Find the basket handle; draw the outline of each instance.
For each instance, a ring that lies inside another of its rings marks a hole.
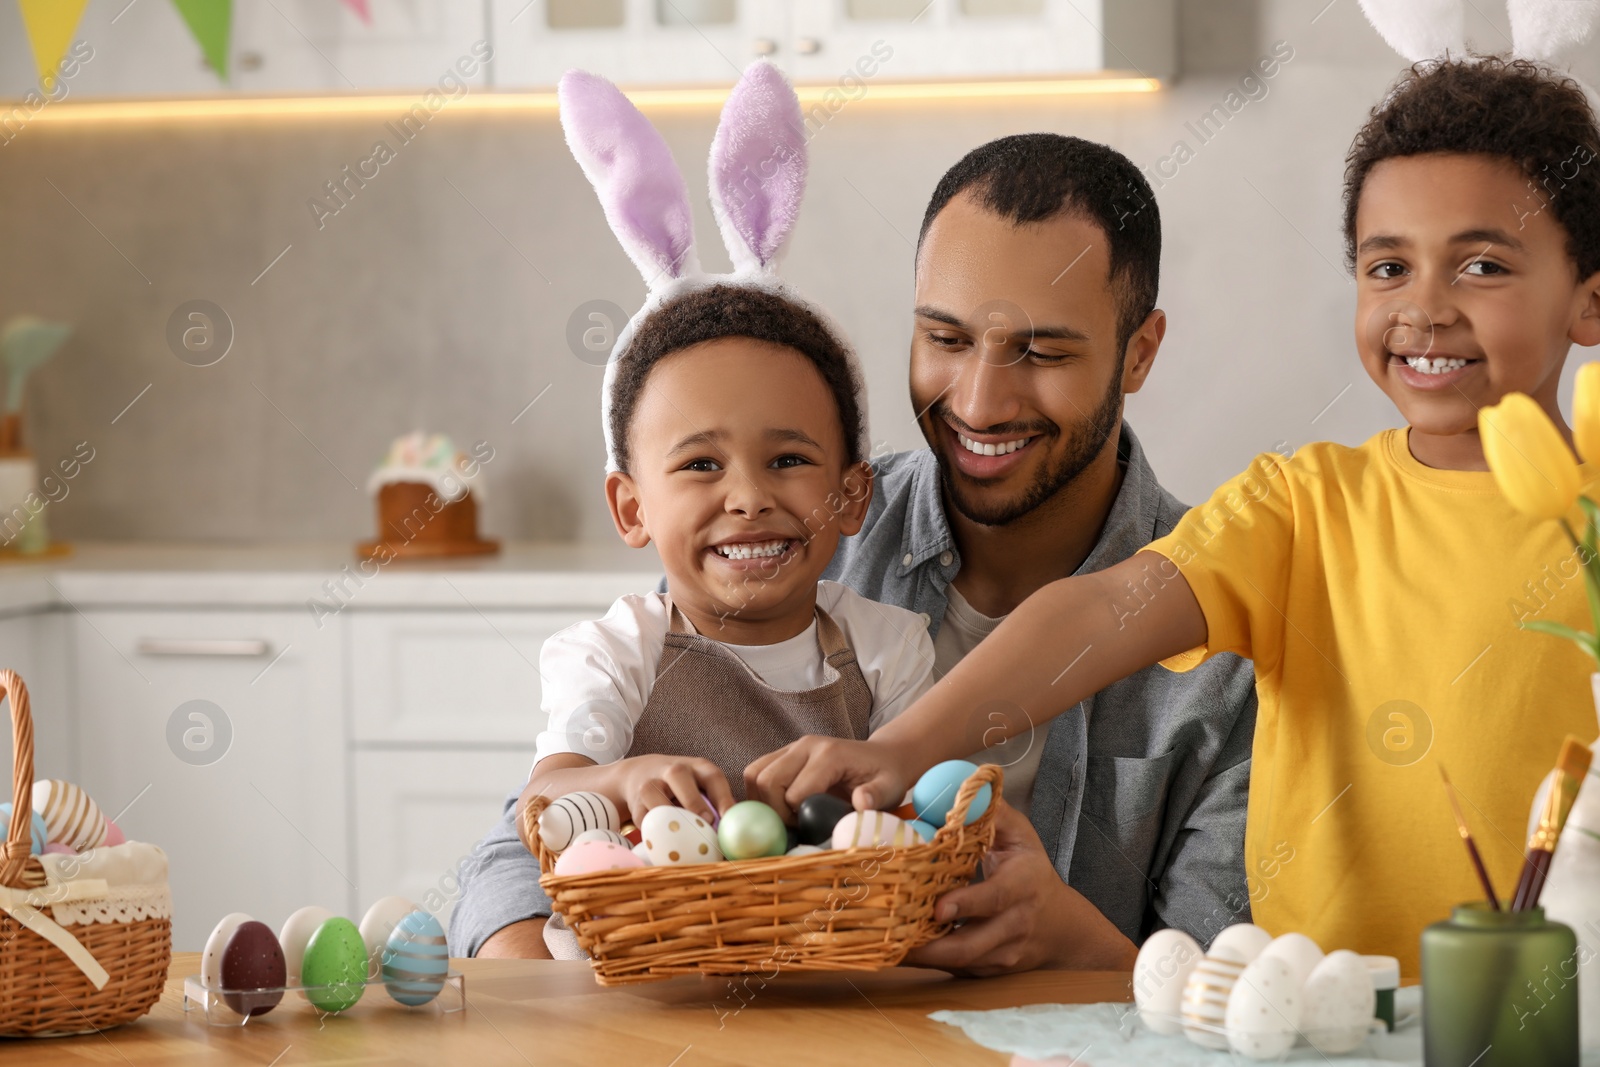
[[[963,782],[947,814],[945,825],[956,830],[966,825],[967,812],[984,785],[991,785],[990,807],[1001,795],[1004,774],[1001,767],[994,764],[983,764]]]
[[[539,818],[551,802],[549,798],[542,795],[534,795],[519,812],[516,822],[519,836],[525,846],[537,859],[541,874],[552,873],[554,857],[545,846],[538,832]]]
[[[13,739],[13,762],[12,809],[8,834],[0,858],[0,884],[10,887],[22,887],[24,866],[31,855],[32,808],[31,799],[34,776],[34,746],[33,725],[28,691],[20,676],[12,669],[0,669],[0,697],[10,696]]]

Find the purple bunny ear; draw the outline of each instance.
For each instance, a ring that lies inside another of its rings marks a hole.
[[[724,106],[710,156],[710,187],[713,211],[736,270],[773,271],[797,219],[807,175],[806,137],[798,97],[778,69],[763,59],[747,69]]]
[[[698,270],[693,253],[692,215],[683,177],[662,137],[637,108],[609,80],[583,71],[569,71],[561,78],[558,88],[560,115],[568,146],[598,195],[610,227],[651,288]]]

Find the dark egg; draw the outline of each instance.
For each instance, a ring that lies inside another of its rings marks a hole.
[[[825,847],[829,846],[835,825],[847,814],[853,810],[851,802],[829,794],[813,794],[802,801],[797,810],[798,836],[801,843]]]
[[[229,939],[223,952],[220,973],[224,1001],[229,1008],[242,1015],[260,1015],[270,1011],[280,1002],[287,979],[285,958],[281,947],[272,930],[262,922],[250,921],[241,924]]]

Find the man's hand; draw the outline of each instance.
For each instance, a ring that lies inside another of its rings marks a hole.
[[[481,944],[475,958],[552,959],[551,954],[544,940],[543,933],[546,920],[543,916],[508,924],[494,933]]]
[[[793,822],[793,810],[809,795],[839,790],[850,790],[852,802],[858,810],[898,808],[911,784],[911,774],[902,764],[901,754],[892,746],[872,741],[855,741],[815,735],[809,735],[752,762],[745,770],[746,793],[750,798],[762,800],[777,811],[785,822]]]
[[[1095,970],[1131,970],[1137,954],[1135,946],[1083,896],[1060,879],[1027,817],[1001,800],[996,815],[996,838],[991,851],[983,858],[985,881],[948,892],[936,902],[935,917],[940,922],[965,919],[965,924],[945,936],[909,954],[905,963],[979,977],[1040,968]]]

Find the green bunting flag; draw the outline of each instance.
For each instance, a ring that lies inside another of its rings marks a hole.
[[[226,81],[229,76],[230,44],[233,0],[173,0],[174,5],[199,43],[208,64]]]

